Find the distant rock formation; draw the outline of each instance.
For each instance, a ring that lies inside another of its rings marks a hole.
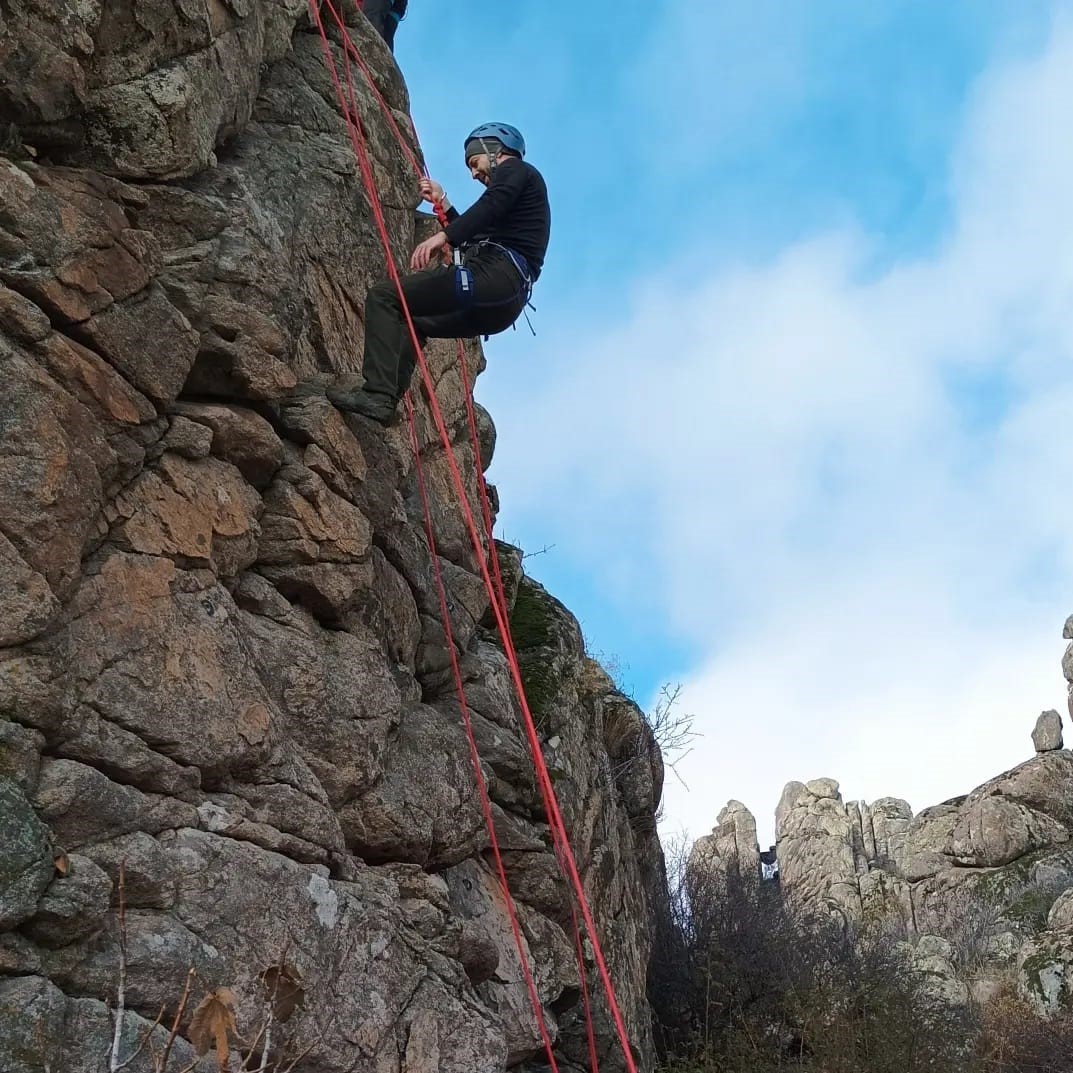
[[[757,832],[755,818],[742,802],[731,800],[717,816],[717,824],[710,835],[699,838],[692,848],[688,866],[690,873],[718,874],[749,882],[757,882],[760,877],[760,855],[757,843]]]
[[[914,816],[907,802],[893,797],[871,802],[843,802],[837,782],[829,777],[787,784],[776,809],[776,851],[782,894],[799,913],[832,915],[850,927],[874,919],[898,920],[906,936],[917,945],[914,955],[933,977],[944,979],[944,995],[987,997],[1003,972],[1014,972],[1022,993],[1042,1014],[1073,1006],[1073,752],[1063,749],[1061,716],[1054,710],[1040,714],[1031,738],[1037,755],[963,796],[926,809]],[[721,860],[725,870],[738,860],[754,860],[755,847],[743,848],[739,840],[756,829],[743,805],[732,801],[712,836],[698,841],[694,859]],[[972,979],[953,978],[954,947],[959,943],[977,943]],[[1068,645],[1063,661],[1073,709],[1073,644]],[[1064,636],[1073,641],[1073,617],[1066,624]]]
[[[872,868],[901,854],[912,816],[908,803],[896,798],[883,798],[869,805],[863,802],[843,803],[836,780],[824,778],[805,783],[787,783],[776,811],[776,850],[781,884],[786,897],[802,908],[821,905],[848,918],[860,917],[863,902],[875,895],[875,881],[867,878]]]

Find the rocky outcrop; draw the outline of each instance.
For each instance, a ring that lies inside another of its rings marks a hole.
[[[971,794],[924,810],[914,818],[906,802],[887,797],[871,804],[842,801],[835,781],[827,779],[788,784],[777,812],[778,853],[783,889],[803,902],[838,904],[852,915],[860,915],[869,875],[879,870],[907,884],[926,884],[917,893],[948,882],[959,884],[1027,858],[1042,859],[1052,853],[1064,854],[1073,826],[1073,753],[1053,748],[975,789]]]
[[[693,845],[688,863],[688,874],[698,877],[721,876],[751,884],[760,880],[760,859],[755,818],[743,803],[731,799],[717,817],[717,824],[710,835],[699,838]]]
[[[843,802],[834,779],[788,783],[776,811],[777,853],[782,892],[800,914],[831,915],[851,928],[873,921],[896,922],[917,948],[914,954],[948,998],[963,993],[986,999],[1011,972],[1023,996],[1042,1013],[1052,1014],[1073,1005],[1068,983],[1073,977],[1073,915],[1068,898],[1073,890],[1073,753],[1062,748],[1062,724],[1056,711],[1041,714],[1032,735],[1036,755],[964,796],[913,814],[906,802],[890,797],[871,803]],[[1073,686],[1073,644],[1064,659],[1065,674]]]
[[[406,434],[340,415],[321,398],[281,402],[299,380],[354,376],[360,364],[362,295],[382,273],[381,256],[316,36],[304,24],[305,1],[38,5],[19,0],[0,44],[0,120],[13,125],[12,156],[0,160],[0,867],[0,1067],[14,1073],[45,1068],[96,1071],[111,1042],[110,1011],[120,973],[116,910],[121,874],[126,911],[126,1054],[177,1001],[192,966],[199,992],[229,988],[240,1027],[263,1016],[263,974],[273,966],[302,997],[276,1045],[303,1052],[307,1073],[495,1071],[526,1062],[541,1049],[485,833],[451,675]],[[499,548],[512,573],[513,625],[540,734],[642,1068],[652,1061],[644,981],[661,862],[654,826],[663,766],[642,714],[585,655],[576,620],[521,572],[518,554]],[[453,630],[525,942],[564,1070],[583,1067],[586,1053],[566,891],[558,871],[501,649],[488,628],[486,598],[424,401],[417,399],[417,424]],[[396,256],[414,244],[416,195],[404,157],[370,93],[358,93]],[[464,474],[490,461],[490,420],[479,463],[463,434],[463,392],[451,346],[431,346],[428,358]],[[402,129],[409,130],[405,88],[389,54],[358,13],[352,31]],[[596,1000],[598,1040],[608,1070],[620,1065],[603,1005]],[[186,1065],[191,1048],[180,1039],[174,1061]]]
[[[790,782],[785,788],[776,811],[776,844],[782,888],[788,897],[801,908],[822,901],[827,908],[837,913],[859,912],[859,895],[856,880],[854,827],[848,809],[843,805],[836,781],[824,777],[805,784]]]
[[[891,884],[876,869],[878,865],[901,856],[912,815],[907,802],[894,798],[884,798],[870,804],[863,802],[843,803],[837,781],[825,777],[805,784],[791,781],[785,788],[776,811],[776,848],[780,880],[785,896],[802,912],[832,913],[845,921],[860,918],[865,906],[888,899]]]

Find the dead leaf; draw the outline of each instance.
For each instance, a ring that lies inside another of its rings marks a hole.
[[[273,1007],[273,1016],[278,1023],[286,1023],[293,1014],[295,1009],[303,1006],[305,995],[295,974],[285,966],[273,966],[262,973],[261,980]]]
[[[60,853],[54,857],[54,866],[56,873],[62,877],[68,876],[69,868],[69,861],[67,855],[63,853]]]
[[[220,987],[205,997],[193,1012],[189,1027],[189,1037],[198,1055],[204,1055],[214,1046],[220,1073],[225,1073],[229,1058],[229,1048],[228,1033],[236,1030],[233,1009],[234,997],[231,991]]]

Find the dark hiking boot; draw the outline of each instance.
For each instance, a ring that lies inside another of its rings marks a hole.
[[[363,389],[346,391],[329,388],[326,393],[329,400],[339,410],[364,416],[386,426],[395,421],[397,401],[389,396],[367,392]]]

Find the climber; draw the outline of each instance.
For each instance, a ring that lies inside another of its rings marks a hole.
[[[363,11],[366,17],[388,45],[393,52],[395,34],[399,23],[406,14],[408,0],[364,0]]]
[[[484,194],[463,214],[452,208],[439,183],[422,179],[419,190],[424,201],[445,207],[448,226],[415,248],[410,263],[413,274],[402,277],[402,287],[420,340],[497,334],[512,326],[528,304],[533,284],[541,272],[550,233],[550,213],[545,182],[535,167],[524,161],[525,143],[520,131],[506,124],[490,123],[478,127],[465,139],[465,159],[473,179],[486,187]],[[328,389],[327,396],[337,408],[390,424],[399,401],[408,389],[416,359],[410,333],[395,284],[387,279],[369,290],[365,306],[364,387],[351,392]],[[453,249],[451,264],[435,264]]]

